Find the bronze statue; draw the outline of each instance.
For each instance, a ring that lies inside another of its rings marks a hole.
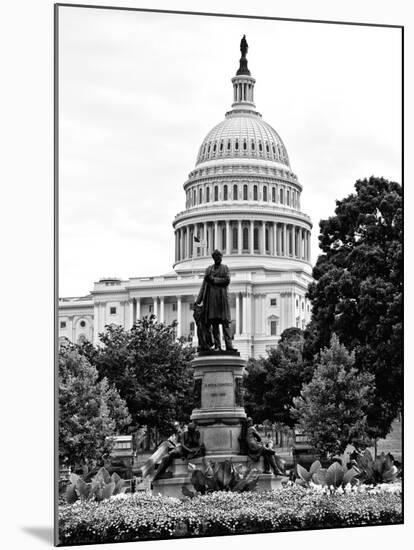
[[[243,37],[241,40],[240,45],[240,49],[242,56],[242,57],[246,57],[246,55],[248,51],[248,44],[246,40],[246,35],[243,35]]]
[[[197,327],[198,351],[206,351],[212,349],[213,345],[213,339],[211,330],[211,326],[207,326],[203,311],[203,307],[199,304],[195,303],[193,307],[193,316]]]
[[[263,473],[270,474],[270,468],[272,469],[275,475],[285,475],[285,461],[279,457],[272,448],[268,447],[262,442],[261,437],[254,426],[252,418],[247,418],[247,430],[246,435],[247,453],[250,458],[255,461],[258,461],[261,456],[263,456],[264,462],[264,469]]]
[[[200,433],[196,428],[195,423],[190,422],[186,430],[180,434],[178,442],[161,461],[158,467],[154,480],[160,478],[164,473],[175,458],[182,458],[191,459],[205,455],[205,449],[204,444],[200,444]]]
[[[201,313],[197,327],[203,333],[201,338],[202,342],[200,347],[202,351],[208,350],[211,342],[211,330],[213,338],[215,351],[221,351],[221,347],[219,325],[222,324],[226,350],[233,350],[230,326],[231,320],[227,289],[230,282],[230,276],[228,267],[222,263],[222,253],[216,249],[212,254],[215,263],[206,269],[203,283],[194,306],[196,313],[198,307],[202,307]]]

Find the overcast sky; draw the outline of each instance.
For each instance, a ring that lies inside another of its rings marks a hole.
[[[210,129],[222,120],[232,101],[231,79],[238,67],[240,37],[247,34],[249,68],[256,79],[255,102],[264,119],[275,128],[286,145],[292,168],[303,185],[302,210],[311,216],[314,225],[312,259],[316,261],[319,220],[333,214],[336,201],[351,193],[356,179],[377,175],[401,182],[401,76],[400,31],[396,29],[181,15],[167,15],[60,7],[59,42],[60,132],[59,179],[59,296],[85,295],[93,288],[93,282],[104,276],[130,277],[171,272],[174,253],[172,222],[176,213],[185,209],[185,198],[182,186],[195,162],[199,146]]]

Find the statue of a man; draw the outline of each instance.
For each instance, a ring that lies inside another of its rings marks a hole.
[[[241,39],[240,46],[242,57],[246,57],[246,56],[248,49],[248,44],[246,40],[246,35],[243,35],[243,38]]]
[[[222,349],[221,347],[219,325],[221,324],[223,328],[223,333],[225,342],[226,350],[233,350],[230,325],[231,321],[227,289],[230,283],[230,276],[228,267],[222,263],[222,253],[217,249],[211,254],[214,260],[214,264],[208,267],[205,272],[204,280],[195,304],[202,307],[203,321],[207,331],[212,329],[214,344],[214,349],[218,351]],[[205,340],[208,341],[208,336]]]
[[[247,453],[249,457],[256,461],[262,456],[264,460],[264,473],[266,474],[270,473],[270,467],[275,475],[285,475],[285,461],[278,456],[274,450],[263,443],[260,435],[254,426],[252,418],[247,418],[247,430],[246,435]]]

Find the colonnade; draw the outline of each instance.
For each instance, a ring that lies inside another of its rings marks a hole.
[[[310,231],[300,226],[293,224],[277,222],[236,220],[238,221],[224,221],[202,222],[181,227],[175,230],[175,262],[187,260],[196,257],[209,256],[216,247],[226,255],[239,254],[255,254],[288,257],[310,261]],[[200,243],[194,241],[195,236],[199,239]]]

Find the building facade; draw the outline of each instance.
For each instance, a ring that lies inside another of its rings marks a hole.
[[[263,356],[269,347],[275,346],[283,330],[292,327],[303,328],[310,318],[310,304],[305,296],[311,277],[310,239],[312,224],[309,216],[302,212],[300,205],[302,186],[291,169],[288,154],[280,137],[256,110],[254,99],[255,80],[248,69],[246,57],[242,56],[236,76],[232,78],[233,102],[224,119],[208,133],[200,147],[195,167],[184,184],[185,210],[177,214],[173,222],[175,237],[175,261],[172,272],[161,276],[132,278],[125,280],[106,278],[95,283],[90,295],[80,298],[62,298],[59,302],[59,336],[77,342],[87,339],[97,343],[105,325],[114,323],[130,328],[137,319],[153,314],[162,322],[178,321],[177,334],[197,346],[191,307],[195,300],[202,282],[205,268],[212,262],[211,254],[215,247],[223,251],[223,262],[229,266],[231,277],[229,297],[235,346],[245,358]]]

